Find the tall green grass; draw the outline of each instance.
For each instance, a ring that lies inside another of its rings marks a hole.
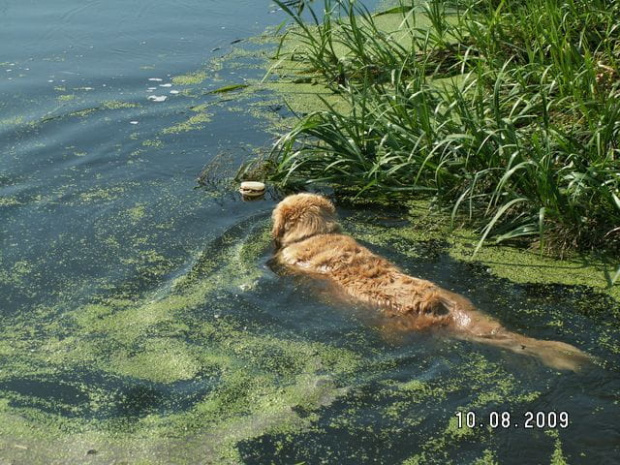
[[[275,0],[294,21],[284,40],[294,39],[301,45],[293,50],[282,47],[280,52],[301,62],[318,75],[349,104],[350,111],[338,111],[325,100],[325,109],[302,117],[276,144],[270,159],[272,181],[285,185],[327,183],[337,188],[346,187],[361,196],[390,195],[399,198],[416,195],[434,196],[452,211],[453,218],[467,218],[480,227],[481,241],[525,238],[554,250],[601,248],[620,252],[620,1],[530,0],[520,2],[504,0],[460,0],[449,2],[402,1],[388,13],[399,16],[398,27],[392,32],[379,25],[381,15],[374,15],[354,0],[324,0],[323,11],[317,12],[310,6],[297,10]]]

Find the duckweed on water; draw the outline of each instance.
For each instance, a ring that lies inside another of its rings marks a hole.
[[[219,237],[198,256],[191,268],[154,294],[128,298],[107,296],[76,308],[40,308],[35,315],[23,315],[5,319],[0,340],[2,401],[0,411],[3,455],[21,464],[20,457],[28,457],[28,463],[48,463],[50,456],[72,462],[96,449],[95,463],[127,460],[131,463],[194,463],[197,456],[213,463],[263,463],[267,460],[300,462],[311,457],[332,457],[340,463],[364,463],[373,459],[378,450],[393,463],[454,463],[472,441],[480,446],[468,453],[472,463],[503,463],[496,453],[497,432],[457,428],[453,410],[488,412],[500,407],[516,412],[535,408],[552,377],[532,387],[527,370],[514,371],[502,361],[491,361],[486,354],[467,349],[464,360],[449,359],[464,350],[464,342],[437,341],[432,357],[424,356],[425,345],[384,349],[401,351],[401,357],[373,351],[367,341],[353,344],[320,342],[260,321],[262,312],[247,300],[269,282],[258,264],[269,246],[268,222],[252,218]],[[384,235],[375,235],[376,222],[346,221],[347,227],[377,248],[396,240],[403,228],[385,228]],[[559,438],[543,436],[536,441],[547,445],[554,460],[565,457]],[[418,260],[425,245],[413,240],[409,249]],[[382,418],[381,432],[368,426],[368,418]],[[397,444],[410,444],[406,449],[419,451],[409,457]]]
[[[3,197],[1,198],[0,199],[0,207],[7,207],[19,205],[22,203],[20,201],[13,197]]]
[[[76,95],[72,94],[66,94],[58,97],[57,100],[60,102],[67,102],[75,99],[76,97]]]
[[[191,131],[195,130],[199,130],[204,128],[204,123],[209,123],[212,119],[213,114],[206,112],[202,112],[192,116],[184,122],[167,128],[163,129],[162,134],[177,134]]]
[[[184,75],[174,76],[172,79],[173,84],[187,86],[200,84],[207,79],[207,73],[204,71],[198,71],[190,73]]]
[[[162,148],[165,144],[159,139],[147,139],[142,142],[142,146],[154,149]]]
[[[197,264],[202,271],[179,278],[175,289],[155,298],[146,296],[140,300],[109,298],[71,310],[56,308],[41,309],[36,314],[36,337],[21,338],[34,322],[25,315],[4,320],[0,349],[3,365],[0,377],[4,397],[0,411],[4,442],[9,457],[29,456],[31,463],[44,463],[59,452],[51,446],[68,434],[76,435],[76,447],[59,447],[67,460],[76,460],[81,450],[98,449],[102,457],[118,460],[131,457],[133,463],[141,457],[151,463],[169,463],[170,457],[193,463],[193,458],[205,455],[217,463],[237,463],[236,442],[263,432],[297,430],[310,422],[291,411],[294,406],[309,411],[330,403],[343,392],[332,380],[332,376],[354,372],[359,358],[346,350],[282,335],[272,335],[251,329],[236,321],[236,309],[225,302],[232,297],[226,290],[252,287],[251,282],[260,278],[255,262],[265,248],[268,235],[262,228],[260,234],[247,241],[232,241],[226,249],[207,250]],[[201,444],[189,442],[180,454],[169,448],[159,459],[154,452],[180,433],[203,436]],[[33,455],[30,440],[35,437],[42,438]],[[57,397],[59,390],[76,393],[71,397]],[[174,389],[174,398],[166,392]]]
[[[127,212],[129,216],[133,222],[137,222],[141,220],[145,217],[146,213],[145,212],[145,204],[136,204],[136,206],[128,210],[128,212]]]
[[[126,191],[126,186],[110,186],[99,188],[94,188],[88,191],[82,192],[79,195],[79,199],[80,203],[93,202],[103,201],[108,202],[112,200],[116,199],[120,196]]]
[[[106,101],[101,103],[101,108],[109,110],[130,109],[134,108],[138,108],[140,105],[136,103],[119,101],[114,100],[112,101]]]

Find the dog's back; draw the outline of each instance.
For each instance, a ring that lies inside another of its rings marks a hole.
[[[341,234],[319,234],[289,245],[279,252],[279,261],[287,266],[300,272],[321,275],[332,280],[350,296],[356,299],[372,305],[391,315],[416,317],[419,328],[449,324],[449,312],[441,297],[440,289],[431,282],[414,278],[405,274],[385,259],[373,253],[349,236]]]

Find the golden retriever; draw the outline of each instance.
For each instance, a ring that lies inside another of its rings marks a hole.
[[[364,302],[397,320],[400,328],[415,330],[442,328],[457,338],[490,344],[535,357],[550,367],[575,371],[589,360],[588,356],[573,346],[561,342],[537,340],[508,331],[496,320],[476,309],[468,299],[444,289],[429,281],[409,276],[387,260],[373,253],[349,236],[342,234],[334,206],[328,199],[319,195],[305,193],[289,196],[279,203],[273,212],[273,226],[272,231],[275,247],[275,263],[291,271],[327,279],[341,292],[357,301]]]

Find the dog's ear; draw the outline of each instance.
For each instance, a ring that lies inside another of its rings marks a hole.
[[[276,250],[281,247],[281,240],[286,230],[286,215],[284,210],[280,205],[273,211],[272,218],[273,222],[272,231],[272,238],[273,238]]]

